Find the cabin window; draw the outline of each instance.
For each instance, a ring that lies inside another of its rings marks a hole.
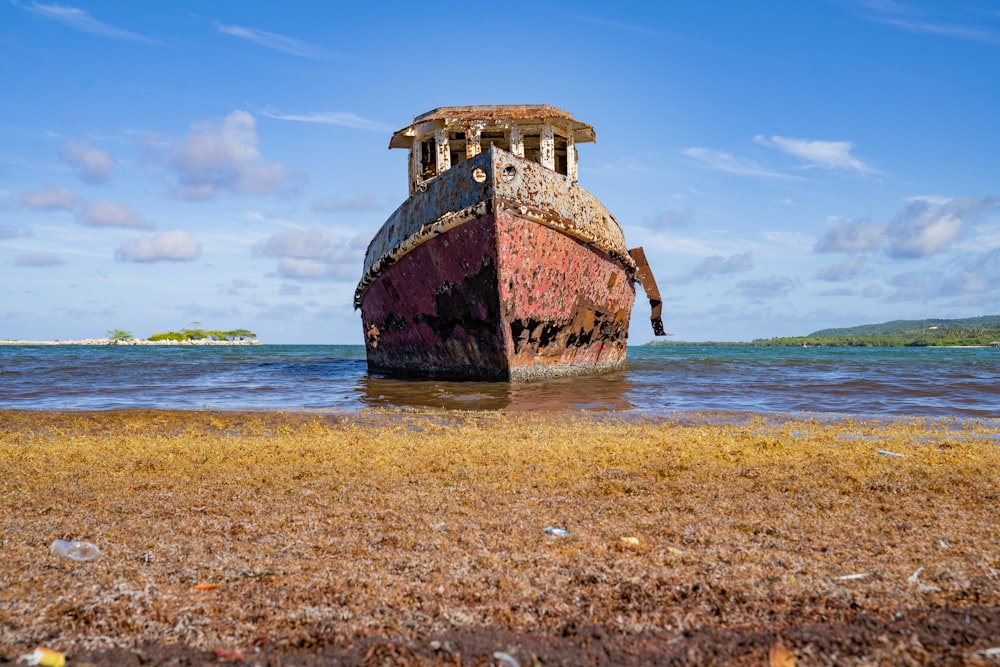
[[[423,180],[436,176],[436,140],[432,137],[426,140],[420,142],[420,148],[421,154],[420,159],[420,175]]]
[[[524,157],[528,160],[537,163],[541,163],[540,139],[540,135],[536,133],[531,134],[527,134],[523,137],[524,151]]]
[[[509,152],[510,150],[510,143],[506,134],[501,131],[482,131],[480,137],[480,144],[484,149],[492,145],[496,147]]]
[[[450,163],[453,166],[467,158],[466,141],[466,132],[449,132],[449,141]]]
[[[555,171],[564,175],[569,175],[568,166],[568,152],[567,148],[568,142],[567,138],[556,133],[554,137],[555,151]]]

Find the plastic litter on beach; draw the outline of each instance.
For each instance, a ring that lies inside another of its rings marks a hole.
[[[639,546],[640,542],[639,538],[632,536],[623,536],[620,538],[620,542],[625,545],[634,546]]]
[[[521,667],[519,661],[514,656],[507,652],[503,651],[496,651],[492,654],[494,659],[498,661],[503,667]]]
[[[903,457],[903,454],[890,451],[882,449],[876,450],[879,455],[895,457]]]
[[[88,542],[80,541],[72,541],[57,539],[51,544],[50,553],[55,556],[64,557],[79,562],[83,562],[92,560],[98,557],[101,552],[98,547]]]
[[[17,662],[23,662],[29,665],[41,665],[45,667],[63,667],[66,663],[66,658],[64,654],[53,650],[42,647],[38,647],[32,653],[21,655]]]
[[[837,580],[844,581],[857,580],[869,577],[872,573],[855,573],[837,577]]]
[[[1000,647],[993,647],[989,648],[975,651],[975,655],[982,657],[993,658],[1000,658]]]
[[[565,536],[569,534],[569,532],[567,529],[555,527],[546,527],[544,530],[545,533],[554,536]]]

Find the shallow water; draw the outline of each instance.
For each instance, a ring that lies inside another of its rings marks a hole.
[[[774,348],[742,346],[630,346],[626,368],[612,373],[520,384],[397,379],[368,374],[362,346],[278,345],[240,346],[58,346],[0,345],[0,408],[34,410],[139,408],[249,410],[319,410],[353,412],[370,407],[427,407],[540,411],[564,409],[652,414],[724,411],[767,413],[1000,417],[1000,350],[984,348]]]

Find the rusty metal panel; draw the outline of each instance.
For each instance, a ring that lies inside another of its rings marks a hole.
[[[608,210],[590,193],[564,176],[492,146],[473,158],[465,160],[438,176],[427,181],[393,213],[371,241],[366,254],[362,277],[355,294],[354,306],[359,308],[365,292],[378,274],[416,247],[453,228],[494,209],[508,209],[539,224],[548,226],[605,252],[622,264],[631,275],[636,266],[628,252],[621,227]]]
[[[610,256],[561,233],[507,211],[479,216],[418,246],[378,276],[365,295],[362,317],[370,370],[394,374],[517,381],[618,368],[624,361],[634,286],[624,267]]]

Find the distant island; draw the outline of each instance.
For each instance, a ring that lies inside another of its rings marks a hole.
[[[1000,315],[958,319],[895,320],[879,324],[873,324],[844,328],[823,329],[804,336],[778,337],[767,339],[756,339],[750,342],[726,343],[705,342],[700,344],[771,346],[907,347],[1000,347]],[[648,345],[678,345],[693,344],[679,341],[652,341]]]
[[[71,340],[30,341],[26,340],[0,340],[0,345],[173,345],[261,345],[254,332],[244,329],[227,331],[209,330],[198,328],[186,328],[179,331],[170,331],[153,334],[147,339],[136,338],[131,332],[118,329],[109,330],[104,338],[94,338]]]

